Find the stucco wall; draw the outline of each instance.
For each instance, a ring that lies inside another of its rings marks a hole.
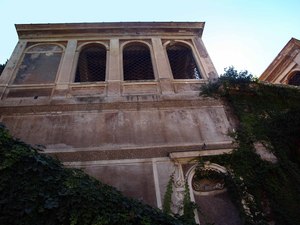
[[[112,150],[133,147],[167,146],[221,142],[230,140],[226,133],[231,129],[223,107],[219,106],[214,107],[186,108],[178,108],[174,107],[165,109],[158,109],[119,110],[89,111],[85,111],[46,113],[40,113],[17,115],[4,115],[1,120],[10,130],[15,136],[31,144],[38,144],[45,145],[49,151],[72,150],[75,148],[96,148],[100,150]]]

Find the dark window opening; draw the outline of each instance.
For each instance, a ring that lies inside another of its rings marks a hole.
[[[291,85],[300,86],[300,71],[296,73],[289,79],[288,84]]]
[[[124,48],[123,53],[123,64],[124,80],[154,80],[154,76],[151,58],[150,50],[145,46],[140,44],[136,44],[134,45],[130,45]]]
[[[202,77],[199,69],[198,68],[194,58],[191,49],[187,47],[180,45],[177,44],[167,47],[167,53],[169,60],[174,79],[201,79]]]
[[[90,82],[105,81],[106,67],[106,50],[104,47],[100,46],[93,45],[91,46],[85,47],[80,53],[78,61],[78,64],[75,78],[75,82]]]

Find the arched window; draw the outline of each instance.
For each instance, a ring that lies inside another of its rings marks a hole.
[[[292,75],[288,82],[289,86],[290,85],[300,86],[300,71],[298,71],[293,75]]]
[[[79,56],[76,73],[75,80],[75,82],[90,82],[105,81],[106,67],[106,48],[101,45],[94,44],[86,46],[81,50],[81,51]]]
[[[154,76],[152,64],[150,51],[148,47],[142,44],[136,43],[135,44],[131,44],[124,47],[123,52],[123,66],[124,80],[153,80]]]
[[[55,82],[56,76],[59,66],[63,50],[61,46],[54,44],[41,44],[32,47],[26,50],[22,61],[20,65],[13,84],[34,84],[53,83]]]
[[[192,50],[188,47],[184,46],[180,44],[172,44],[174,45],[169,45],[167,48],[167,53],[169,60],[174,79],[201,79],[202,77],[199,69],[198,68],[193,55]]]

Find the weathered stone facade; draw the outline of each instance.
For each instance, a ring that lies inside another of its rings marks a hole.
[[[191,182],[193,174],[192,159],[200,155],[214,155],[232,151],[232,139],[227,135],[234,127],[224,105],[219,100],[200,97],[199,93],[201,85],[218,77],[216,71],[201,39],[204,23],[151,22],[139,23],[127,23],[42,24],[16,25],[19,41],[5,69],[0,77],[0,119],[9,129],[13,135],[33,145],[44,145],[46,153],[62,160],[66,166],[82,168],[89,174],[115,187],[127,195],[140,199],[153,206],[161,208],[165,191],[170,175],[174,173],[176,180],[173,210],[180,213],[185,179]],[[150,68],[146,80],[141,72],[137,72],[134,60],[141,59]],[[195,200],[194,192],[190,183],[191,200]],[[104,72],[102,76],[93,75],[95,70]],[[98,58],[99,64],[87,57]],[[126,70],[129,78],[124,79],[126,65]],[[182,75],[187,70],[193,71]],[[197,213],[196,221],[200,222]]]
[[[259,78],[260,81],[276,84],[287,84],[291,85],[300,86],[300,41],[294,38],[292,38],[284,47],[267,68],[262,74]]]

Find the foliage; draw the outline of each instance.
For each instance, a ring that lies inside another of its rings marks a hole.
[[[164,197],[163,204],[163,212],[167,214],[171,214],[172,211],[171,210],[172,197],[173,191],[174,176],[174,172],[170,177],[170,178],[167,185],[166,190]]]
[[[183,214],[180,218],[188,224],[190,224],[194,223],[194,211],[197,207],[196,203],[192,202],[190,198],[190,194],[189,190],[190,190],[187,179],[185,182],[185,189],[183,203]]]
[[[224,69],[225,73],[217,80],[210,81],[208,85],[205,85],[201,87],[201,95],[206,96],[216,97],[222,95],[224,95],[228,93],[228,89],[232,89],[233,88],[238,89],[239,87],[243,87],[243,88],[247,87],[250,83],[257,82],[257,81],[253,76],[252,74],[248,73],[248,71],[242,71],[238,72],[232,66]]]
[[[285,225],[289,225],[300,224],[299,206],[300,198],[300,156],[300,107],[299,103],[300,99],[300,92],[298,88],[284,86],[268,85],[256,82],[251,75],[238,73],[234,69],[226,70],[224,75],[220,77],[218,88],[213,90],[210,96],[217,96],[223,98],[227,103],[231,105],[239,120],[239,124],[234,137],[238,145],[232,154],[228,154],[201,159],[201,161],[206,160],[225,166],[229,172],[225,182],[230,191],[232,198],[240,210],[243,218],[246,224],[267,224],[271,221],[276,221],[276,224]],[[273,153],[277,158],[277,163],[273,163],[261,159],[259,155],[255,153],[254,143],[258,142],[263,143],[267,149]]]
[[[219,181],[224,180],[225,176],[223,173],[215,170],[212,170],[204,169],[204,165],[203,167],[202,165],[197,167],[195,172],[194,179],[199,180],[204,179],[204,178],[216,181]]]
[[[174,172],[170,177],[170,178],[167,185],[166,191],[164,197],[163,208],[163,212],[174,216],[180,220],[185,224],[196,225],[194,218],[194,210],[196,209],[197,205],[193,202],[191,201],[188,183],[189,182],[185,181],[184,186],[184,192],[183,205],[181,209],[183,210],[183,214],[182,215],[174,214],[171,209],[172,201],[173,190],[174,180]]]
[[[184,223],[179,220],[165,214],[160,211],[142,203],[122,196],[117,190],[94,179],[85,174],[80,170],[63,168],[59,161],[39,152],[39,150],[13,138],[3,126],[0,126],[0,133],[0,224],[6,224],[15,225],[19,224],[26,225],[42,224],[51,225],[57,224],[84,225],[124,224],[159,225],[163,224],[172,225],[179,225]]]
[[[4,64],[0,64],[0,75],[1,77],[2,72],[4,69],[7,63],[7,60]]]

